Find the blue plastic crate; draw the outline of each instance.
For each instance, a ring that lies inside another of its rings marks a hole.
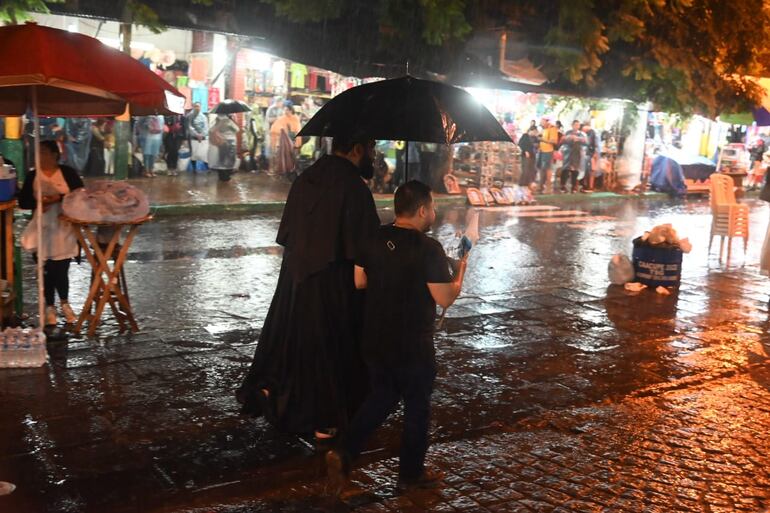
[[[0,179],[0,202],[5,202],[14,199],[16,192],[16,178]]]

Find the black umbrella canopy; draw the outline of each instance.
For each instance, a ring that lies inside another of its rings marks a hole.
[[[226,99],[215,106],[210,112],[216,114],[232,114],[236,113],[249,112],[252,110],[250,106],[243,102],[238,100]]]
[[[401,78],[381,81],[354,87],[340,94],[330,101],[307,123],[297,136],[331,136],[362,132],[375,140],[400,140],[448,144],[476,141],[512,141],[501,125],[487,109],[465,90],[442,83],[406,76]]]

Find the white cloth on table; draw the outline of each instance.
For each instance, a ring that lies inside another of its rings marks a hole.
[[[67,196],[63,203],[63,210],[66,215],[71,218],[88,222],[112,222],[117,223],[134,221],[149,215],[149,202],[145,192],[123,181],[96,181],[88,184],[87,188],[80,189]]]

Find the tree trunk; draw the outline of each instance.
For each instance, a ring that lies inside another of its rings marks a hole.
[[[131,160],[131,156],[129,150],[129,143],[131,134],[130,125],[130,115],[128,116],[120,116],[124,119],[116,119],[114,126],[115,148],[115,152],[114,156],[115,162],[114,168],[115,172],[115,179],[122,180],[128,178],[128,171]],[[130,55],[130,46],[132,35],[132,24],[129,22],[121,22],[119,31],[120,47],[122,52]],[[127,115],[129,113],[127,108]]]

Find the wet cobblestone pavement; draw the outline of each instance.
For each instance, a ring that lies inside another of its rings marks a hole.
[[[355,479],[361,490],[340,503],[324,495],[323,467],[306,441],[276,433],[261,422],[239,417],[232,395],[253,353],[254,343],[273,291],[281,251],[272,243],[278,219],[275,215],[163,220],[142,228],[126,270],[142,333],[120,336],[109,316],[97,339],[78,338],[51,347],[52,364],[39,370],[0,370],[0,480],[16,483],[17,491],[0,499],[0,512],[56,512],[479,511],[761,511],[770,505],[770,389],[767,278],[759,276],[756,265],[768,217],[768,207],[752,202],[752,240],[745,258],[737,243],[730,267],[706,255],[710,219],[707,203],[629,202],[618,204],[584,203],[569,207],[579,213],[531,213],[512,209],[482,212],[482,238],[471,259],[465,291],[436,338],[440,371],[434,401],[434,423],[429,462],[448,473],[442,489],[398,495],[394,490],[399,420],[396,415],[372,442]],[[694,243],[695,251],[685,257],[681,292],[664,297],[645,291],[637,296],[607,285],[606,266],[611,254],[630,251],[631,238],[660,222],[671,222]],[[463,210],[446,210],[435,233],[442,241],[452,237]],[[81,305],[88,276],[85,266],[74,267],[72,303]]]

